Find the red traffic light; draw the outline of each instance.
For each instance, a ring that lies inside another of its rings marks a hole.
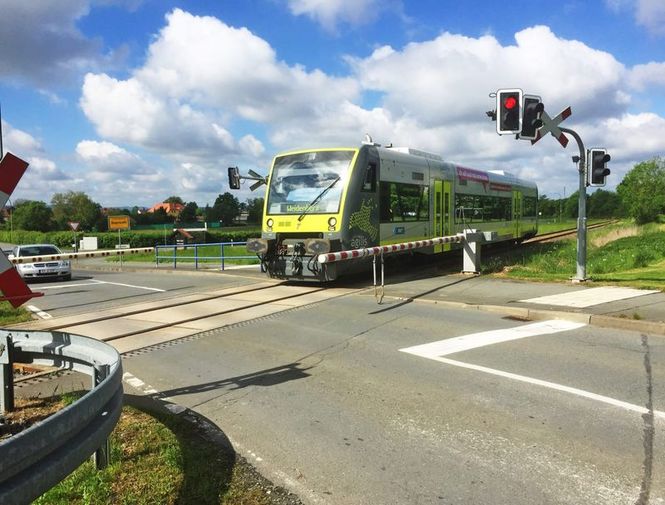
[[[512,109],[518,104],[517,100],[514,96],[510,95],[504,101],[504,107],[507,109]]]

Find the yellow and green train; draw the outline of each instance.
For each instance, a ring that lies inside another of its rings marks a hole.
[[[385,147],[365,141],[360,147],[312,149],[286,152],[276,156],[268,175],[261,238],[249,239],[247,249],[259,256],[264,270],[272,277],[295,280],[330,281],[356,267],[355,261],[319,265],[318,254],[406,242],[455,234],[470,229],[496,232],[499,240],[520,241],[536,234],[538,190],[536,184],[500,171],[483,171],[444,161],[440,156],[409,148]],[[429,247],[417,251],[426,254],[441,253],[457,245],[449,244]]]

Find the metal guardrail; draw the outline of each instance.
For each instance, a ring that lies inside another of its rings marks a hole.
[[[222,271],[225,269],[225,265],[228,260],[247,259],[258,260],[257,255],[225,255],[225,248],[236,246],[245,246],[248,242],[222,242],[218,243],[190,244],[159,245],[155,246],[155,262],[158,267],[160,262],[172,262],[173,268],[177,268],[177,262],[194,262],[196,270],[198,270],[200,262],[210,263],[211,262],[219,262]],[[209,249],[214,247],[219,247],[219,255],[213,256],[209,254],[199,255],[201,249]],[[193,250],[193,255],[178,254],[178,251],[187,251],[188,249]],[[160,251],[172,251],[171,255],[160,254]]]
[[[0,503],[27,504],[57,484],[94,453],[97,467],[102,469],[108,462],[109,449],[108,439],[121,414],[123,399],[121,358],[117,351],[106,343],[90,338],[63,332],[44,332],[0,329],[0,385],[2,389],[3,408],[13,408],[13,386],[11,366],[13,362],[41,364],[86,373],[93,378],[93,388],[78,400],[44,420],[0,443]]]

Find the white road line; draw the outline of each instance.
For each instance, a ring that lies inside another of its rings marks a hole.
[[[402,349],[400,351],[428,358],[442,356],[498,343],[535,336],[577,329],[585,324],[561,320],[550,320],[513,328],[483,332],[447,339]]]
[[[564,385],[477,365],[462,362],[442,357],[446,355],[494,344],[534,336],[555,333],[574,329],[584,326],[584,324],[557,320],[553,320],[509,329],[477,333],[416,346],[400,349],[400,351],[436,361],[441,363],[485,373],[543,387],[571,394],[642,414],[650,412],[644,407]],[[654,417],[665,420],[665,411],[654,410]]]
[[[123,381],[139,391],[146,395],[157,396],[161,400],[169,402],[174,403],[172,399],[163,395],[157,390],[132,374],[126,371],[123,375]]]
[[[59,289],[63,289],[75,287],[79,287],[92,286],[96,284],[97,283],[91,282],[90,283],[76,284],[66,284],[51,286],[40,286],[39,288],[40,290]]]
[[[167,291],[163,289],[141,286],[133,285],[113,282],[105,281],[93,280],[92,282],[96,283],[97,284],[106,284],[120,286],[147,290],[159,292],[163,292]]]
[[[540,297],[522,300],[520,302],[582,308],[625,299],[652,294],[661,292],[656,290],[646,290],[616,287],[598,287],[554,295]]]
[[[27,309],[35,314],[39,317],[43,319],[49,319],[53,317],[49,314],[43,311],[37,307],[33,305],[26,305]]]
[[[644,407],[601,395],[571,387],[551,382],[493,369],[481,366],[465,363],[446,358],[434,357],[430,357],[430,359],[451,365],[482,372],[522,382],[540,386],[593,400],[642,414],[649,413],[648,409]],[[665,420],[665,411],[653,410],[654,417]]]

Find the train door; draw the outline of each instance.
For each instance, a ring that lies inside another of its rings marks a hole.
[[[434,183],[434,223],[433,236],[437,237],[446,236],[451,234],[451,182],[436,180]],[[434,247],[434,252],[437,253],[450,250],[452,245],[446,244],[444,245],[438,245]]]
[[[522,207],[522,193],[519,191],[513,191],[513,211],[512,215],[513,221],[513,228],[514,238],[519,238],[521,235],[521,229]]]

